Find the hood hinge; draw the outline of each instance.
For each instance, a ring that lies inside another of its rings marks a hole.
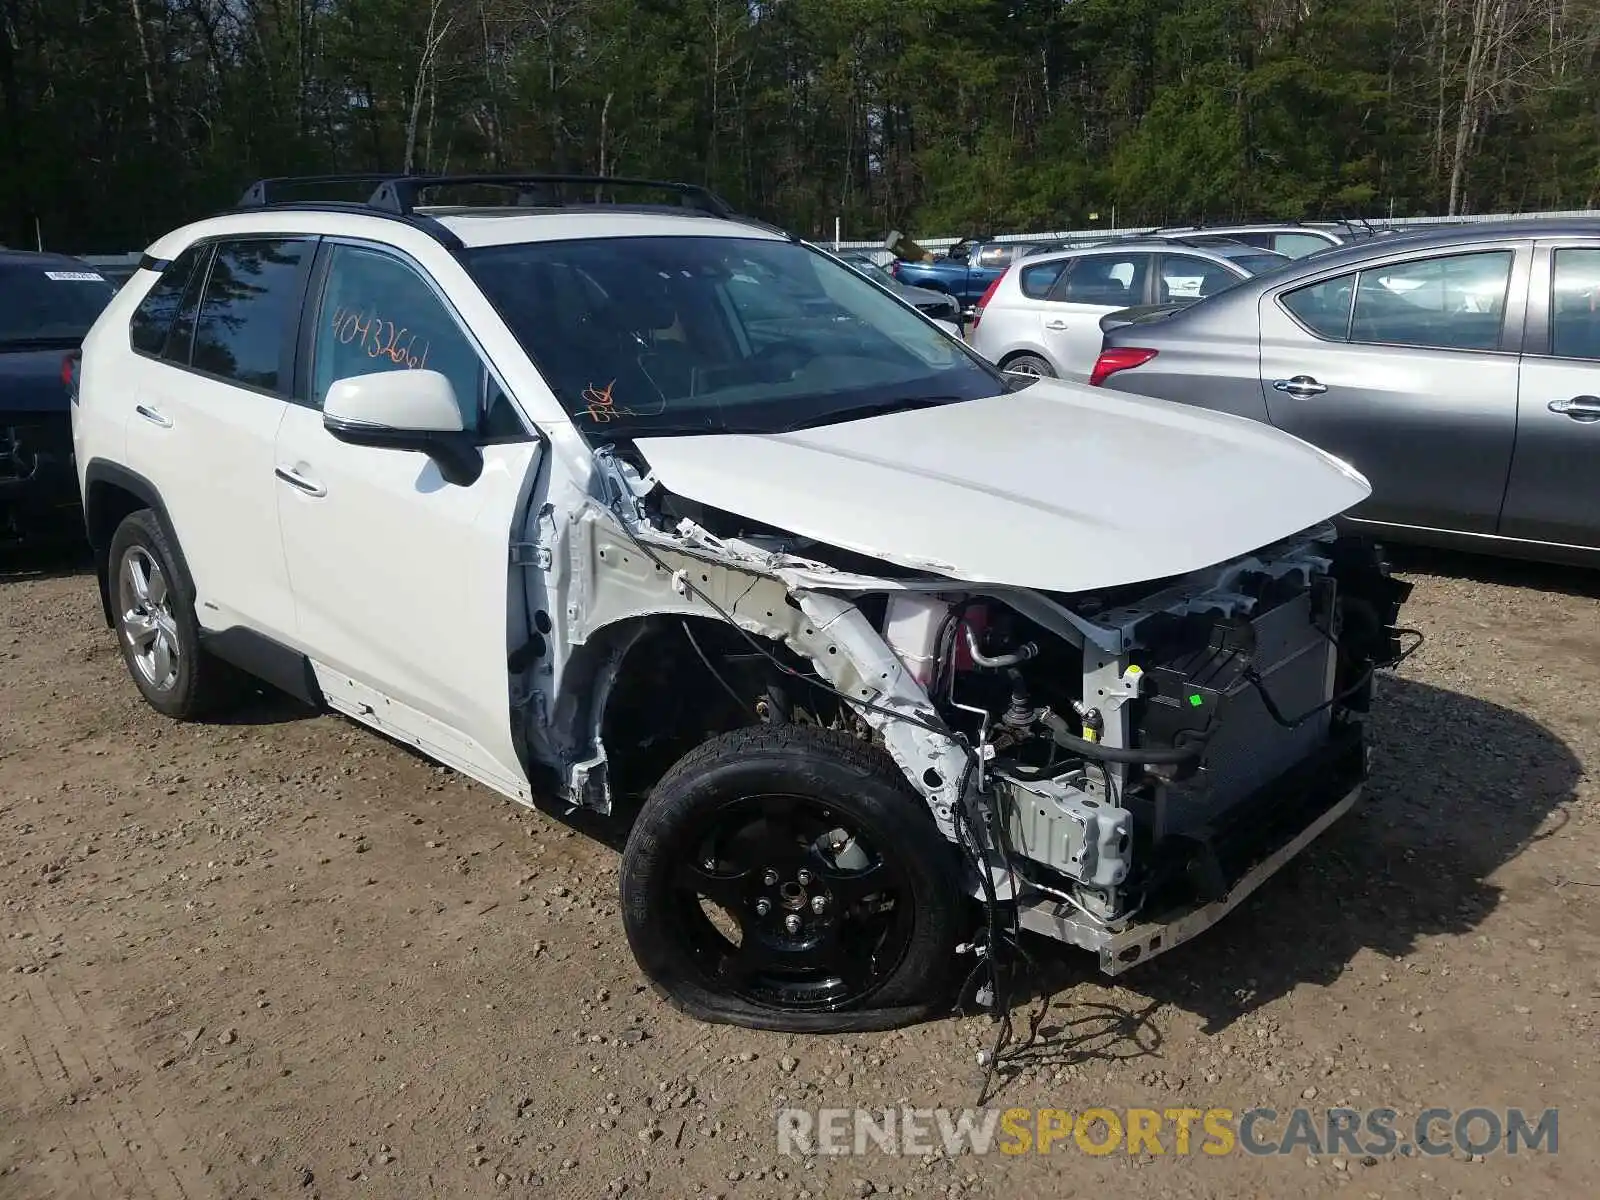
[[[553,567],[553,548],[557,539],[557,533],[552,506],[546,503],[541,509],[536,523],[538,543],[514,542],[510,544],[510,559],[512,564],[518,566],[529,566],[548,571]]]
[[[549,548],[529,543],[518,542],[510,544],[510,560],[513,566],[534,567],[543,570],[549,570],[553,564],[553,554]]]

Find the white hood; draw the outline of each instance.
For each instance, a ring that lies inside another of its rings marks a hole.
[[[973,582],[1075,593],[1181,574],[1239,556],[1326,520],[1367,498],[1371,486],[1352,468],[1299,439],[1245,418],[1047,379],[1017,393],[782,434],[641,438],[636,442],[661,484],[678,495],[825,543],[912,568]]]

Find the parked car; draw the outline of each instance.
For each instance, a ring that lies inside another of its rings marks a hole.
[[[946,257],[922,261],[893,260],[888,267],[896,279],[908,285],[949,294],[957,300],[965,314],[971,312],[990,284],[1000,277],[1016,256],[1027,251],[1029,242],[984,242],[975,244],[968,250],[958,243]]]
[[[1103,236],[1087,235],[1061,240],[1028,243],[1023,245],[1013,257],[1013,262],[1037,255],[1072,249],[1084,248],[1124,240],[1120,235],[1109,233]]]
[[[839,255],[841,260],[876,283],[896,293],[919,310],[957,336],[962,335],[964,321],[960,306],[954,298],[946,293],[915,287],[900,281],[888,270],[864,254],[848,253]]]
[[[0,249],[0,545],[54,541],[82,534],[81,513],[72,459],[67,376],[81,341],[114,292],[102,277],[79,260],[60,255]]]
[[[1406,593],[1367,542],[1338,537],[1328,519],[1368,494],[1358,473],[1306,443],[1237,419],[1046,380],[1013,380],[846,266],[688,184],[654,184],[677,202],[496,211],[421,204],[448,176],[388,180],[366,204],[275,204],[270,184],[251,189],[257,206],[164,235],[88,336],[73,417],[77,457],[104,611],[138,690],[159,713],[190,719],[228,704],[244,673],[350,716],[526,805],[538,799],[632,820],[621,868],[621,919],[644,974],[688,1013],[769,1028],[858,1030],[921,1019],[949,1003],[962,942],[1004,959],[1010,942],[983,942],[998,919],[1092,951],[1111,974],[1172,948],[1218,920],[1353,805],[1367,766],[1362,727],[1374,669],[1401,656],[1397,614]]]
[[[1244,244],[1276,252],[1291,258],[1298,258],[1344,244],[1354,239],[1347,229],[1294,223],[1263,223],[1228,226],[1192,226],[1157,229],[1145,236],[1156,238],[1172,238],[1194,245]]]
[[[1242,245],[1193,245],[1175,240],[1147,239],[1027,257],[1005,273],[981,297],[968,331],[969,343],[991,361],[1016,374],[1086,379],[1101,349],[1101,316],[1130,306],[1186,304],[1234,286],[1257,272],[1275,269],[1291,261],[1284,256]]]
[[[1592,220],[1531,220],[1439,228],[1372,240],[1306,260],[1160,320],[1109,331],[1092,381],[1124,393],[1156,397],[1251,417],[1311,441],[1355,466],[1373,482],[1373,497],[1350,513],[1354,523],[1388,537],[1561,561],[1600,562],[1600,222]]]

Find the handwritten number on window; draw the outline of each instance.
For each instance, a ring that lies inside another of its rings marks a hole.
[[[370,312],[341,306],[334,312],[331,325],[334,335],[341,344],[359,346],[371,359],[385,358],[396,365],[408,369],[426,369],[432,342],[382,317],[375,309]]]
[[[584,389],[582,398],[587,408],[587,414],[590,420],[596,423],[607,423],[622,417],[630,417],[639,415],[629,408],[616,406],[612,393],[617,381],[613,380],[602,389],[592,384]]]

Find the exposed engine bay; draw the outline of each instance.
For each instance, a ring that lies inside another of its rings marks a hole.
[[[631,462],[601,454],[613,506],[593,517],[584,550],[567,555],[574,570],[593,569],[581,588],[595,630],[624,615],[697,615],[718,622],[724,638],[688,635],[697,659],[734,703],[767,724],[806,720],[850,730],[885,747],[968,868],[968,893],[992,904],[1014,902],[1022,926],[1098,953],[1111,973],[1200,932],[1355,801],[1366,767],[1361,728],[1376,670],[1405,656],[1396,619],[1410,586],[1392,578],[1372,547],[1325,525],[1183,577],[1068,595],[997,585],[965,585],[762,527],[669,493]],[[573,801],[605,809],[623,748],[595,717],[592,738],[563,755]],[[606,583],[626,573],[626,595]],[[615,677],[597,683],[603,700]]]

